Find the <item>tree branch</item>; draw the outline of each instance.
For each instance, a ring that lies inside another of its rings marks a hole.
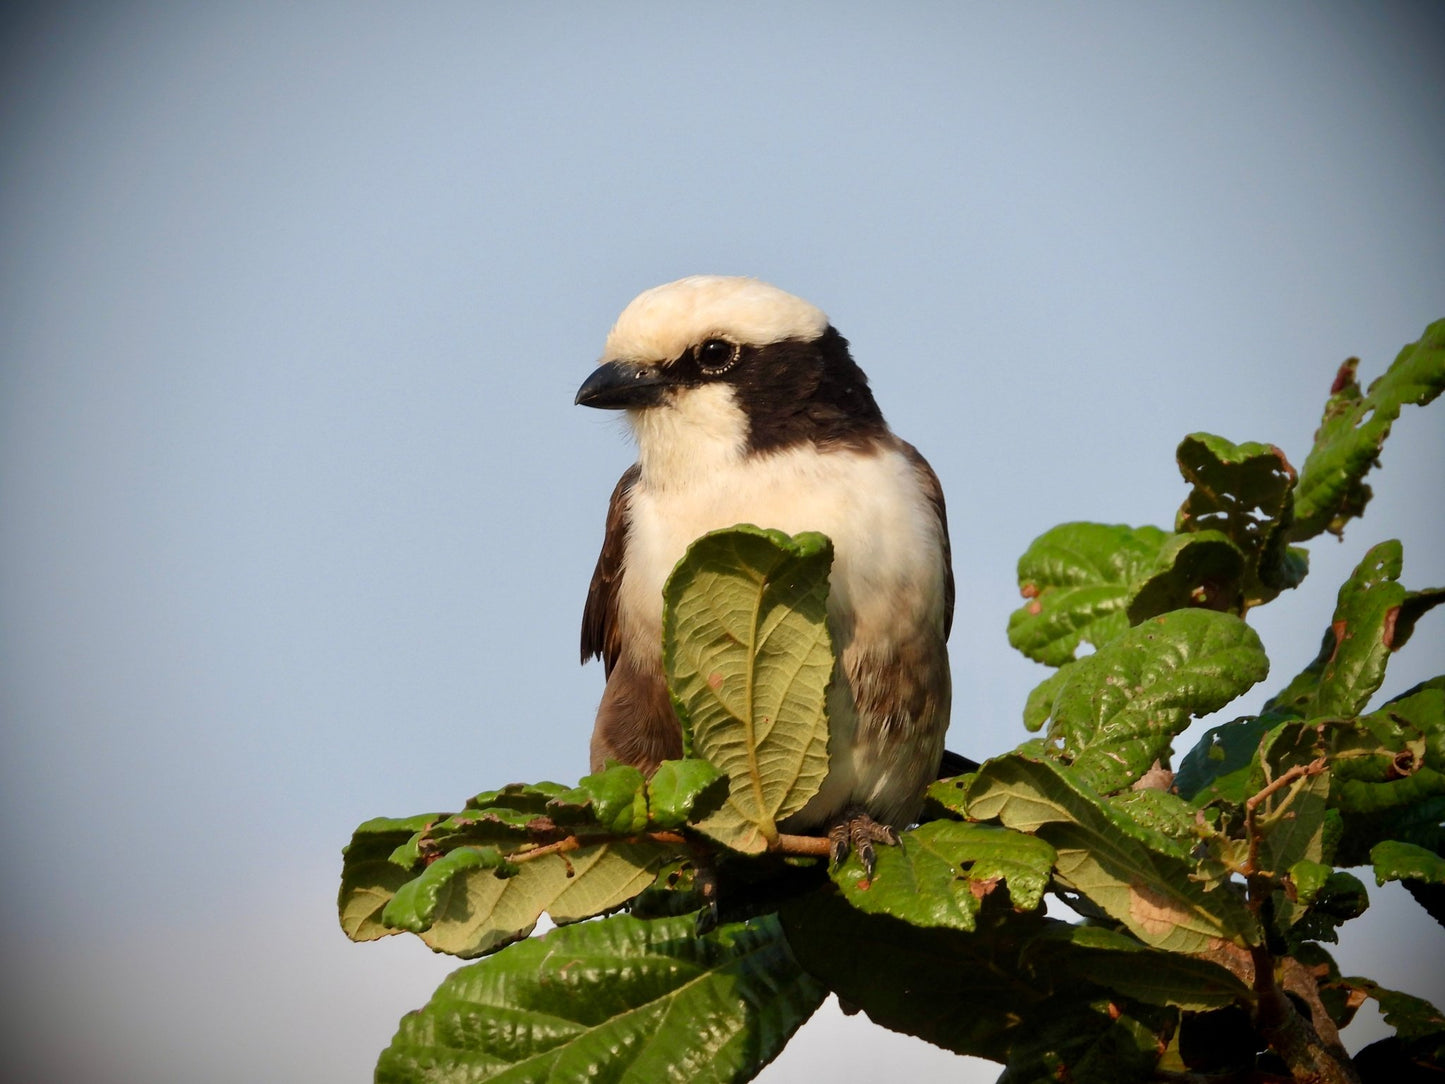
[[[1311,1084],[1359,1084],[1359,1078],[1318,995],[1318,991],[1306,969],[1290,958],[1279,964],[1264,943],[1248,947],[1252,965],[1251,984],[1255,994],[1253,1010],[1254,1024],[1260,1035],[1285,1062],[1294,1080]],[[1258,808],[1275,794],[1300,779],[1324,773],[1328,767],[1328,758],[1319,757],[1307,764],[1292,766],[1245,801],[1245,825],[1248,842],[1248,855],[1244,871],[1247,887],[1247,904],[1264,927],[1264,906],[1277,885],[1274,877],[1260,873],[1259,854],[1262,838],[1257,821]],[[1287,986],[1310,1007],[1311,1015],[1320,1019],[1319,1029],[1296,1009],[1275,971],[1280,967]]]
[[[1285,1062],[1294,1080],[1306,1084],[1360,1084],[1360,1079],[1344,1050],[1337,1045],[1333,1048],[1327,1046],[1313,1026],[1297,1010],[1277,981],[1274,960],[1263,944],[1249,948],[1254,964],[1253,988],[1255,992],[1254,1023],[1260,1035]]]

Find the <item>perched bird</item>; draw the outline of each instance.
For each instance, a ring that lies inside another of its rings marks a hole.
[[[872,841],[897,842],[892,830],[917,817],[924,788],[938,773],[950,708],[951,686],[946,646],[955,595],[944,502],[938,479],[921,454],[890,431],[846,342],[819,308],[766,283],[743,277],[694,276],[646,291],[625,307],[607,338],[602,363],[580,387],[576,404],[627,411],[640,455],[612,492],[604,540],[584,609],[581,658],[602,657],[607,679],[591,742],[592,768],[614,759],[651,772],[661,760],[681,756],[681,729],[666,692],[661,653],[664,582],[691,542],[708,531],[745,523],[789,532],[822,531],[835,543],[827,612],[843,681],[835,681],[829,704],[829,770],[818,794],[781,826],[786,831],[828,828],[836,858],[853,846],[871,867]]]

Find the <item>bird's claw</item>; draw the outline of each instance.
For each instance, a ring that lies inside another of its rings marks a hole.
[[[831,862],[834,866],[841,865],[851,851],[857,854],[869,880],[873,877],[876,865],[875,842],[893,846],[899,844],[899,836],[891,826],[874,821],[870,815],[863,811],[855,810],[846,815],[831,827],[828,834]]]

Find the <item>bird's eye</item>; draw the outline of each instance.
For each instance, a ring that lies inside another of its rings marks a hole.
[[[739,354],[739,345],[720,339],[714,338],[706,340],[697,347],[696,355],[699,366],[705,372],[714,375],[725,371],[735,363]]]

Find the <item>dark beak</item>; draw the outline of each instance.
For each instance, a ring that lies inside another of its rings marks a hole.
[[[668,382],[655,368],[629,361],[611,361],[601,365],[583,382],[575,397],[575,404],[604,409],[640,408],[656,404]]]

